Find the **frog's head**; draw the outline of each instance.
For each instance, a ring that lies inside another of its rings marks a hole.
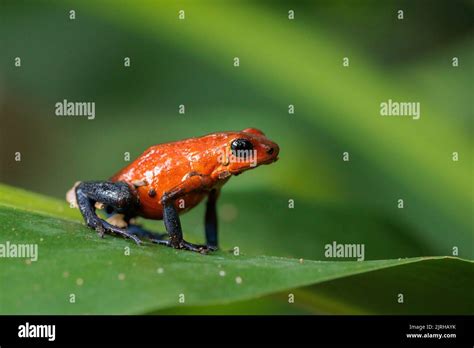
[[[219,159],[219,165],[215,173],[221,178],[225,178],[231,175],[238,175],[247,170],[255,168],[260,165],[274,163],[278,158],[279,150],[279,146],[267,138],[262,131],[254,128],[248,128],[238,132],[230,132],[226,133],[225,144],[221,151],[221,155]]]

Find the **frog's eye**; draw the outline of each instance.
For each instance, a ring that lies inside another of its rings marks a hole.
[[[240,139],[235,139],[231,144],[231,149],[233,152],[238,154],[240,152],[236,152],[239,151],[244,150],[248,151],[253,150],[253,146],[252,144],[249,140],[242,138],[238,138]]]

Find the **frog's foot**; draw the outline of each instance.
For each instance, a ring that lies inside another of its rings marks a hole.
[[[178,243],[173,243],[169,240],[157,240],[152,242],[162,245],[166,245],[166,246],[175,248],[176,249],[181,249],[196,252],[198,252],[202,254],[207,254],[210,252],[215,251],[218,249],[216,247],[205,245],[201,245],[190,243],[184,240]]]
[[[101,238],[103,238],[105,233],[116,235],[120,235],[126,238],[132,239],[139,246],[142,242],[137,236],[130,232],[121,228],[115,226],[99,218],[98,218],[86,223],[88,226],[96,230]]]
[[[127,233],[128,232],[138,237],[145,238],[154,243],[157,241],[163,240],[163,238],[168,236],[167,232],[162,234],[158,233],[152,232],[143,228],[139,225],[130,224],[127,229]]]

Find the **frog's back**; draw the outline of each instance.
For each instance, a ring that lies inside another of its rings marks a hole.
[[[191,138],[179,141],[160,144],[152,146],[145,151],[135,160],[112,177],[111,181],[125,181],[130,183],[134,181],[145,180],[150,183],[158,179],[163,180],[163,176],[169,177],[172,176],[180,182],[183,176],[191,172],[198,172],[206,175],[211,173],[214,168],[222,147],[230,132],[212,133],[202,137]]]
[[[222,145],[225,140],[226,133],[215,133],[204,137],[187,139],[180,141],[161,144],[152,146],[130,164],[109,179],[114,182],[123,181],[136,187],[140,201],[141,210],[139,215],[149,218],[162,219],[162,208],[160,200],[164,193],[181,184],[190,174],[197,173],[204,175],[210,175],[215,168]],[[205,192],[199,193],[195,192],[183,198],[186,203],[181,207],[177,206],[179,212],[181,213],[190,209],[199,203],[205,197]]]

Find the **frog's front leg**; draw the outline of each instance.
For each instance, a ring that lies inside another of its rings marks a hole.
[[[112,182],[97,181],[93,182],[81,182],[75,189],[77,203],[80,211],[84,218],[87,225],[97,231],[102,238],[105,233],[117,234],[133,240],[138,244],[141,243],[140,239],[131,232],[115,226],[105,221],[98,217],[95,211],[95,203],[102,203],[111,208],[118,213],[133,216],[138,206],[138,200],[136,192],[125,182]]]
[[[178,249],[182,249],[204,253],[216,250],[215,246],[211,245],[198,245],[190,243],[184,240],[178,212],[174,204],[174,201],[187,194],[197,190],[205,190],[210,181],[210,177],[203,176],[196,174],[187,179],[182,183],[168,192],[165,192],[161,200],[161,204],[163,205],[163,218],[166,230],[169,236],[169,240],[157,240],[156,243],[166,245]]]

